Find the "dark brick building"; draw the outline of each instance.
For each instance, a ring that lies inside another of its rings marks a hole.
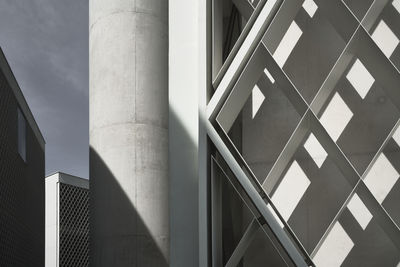
[[[45,142],[12,72],[2,51],[0,49],[0,266],[24,267],[31,266],[44,266],[45,208]]]

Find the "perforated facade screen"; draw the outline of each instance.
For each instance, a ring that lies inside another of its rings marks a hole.
[[[26,121],[24,116],[20,110],[21,104],[15,95],[15,91],[21,93],[18,88],[11,88],[10,79],[11,74],[9,68],[5,63],[5,59],[0,48],[0,266],[26,267],[24,266],[42,267],[44,263],[45,244],[44,239],[45,214],[44,189],[44,150],[32,130],[30,120]],[[28,146],[29,150],[23,149]]]
[[[71,185],[60,183],[59,190],[60,201],[59,220],[59,267],[84,267],[89,266],[89,202],[89,191],[90,190]]]

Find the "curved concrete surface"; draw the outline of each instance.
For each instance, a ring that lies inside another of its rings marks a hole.
[[[168,174],[168,0],[90,0],[90,159],[91,215],[91,266],[167,266],[169,261]]]

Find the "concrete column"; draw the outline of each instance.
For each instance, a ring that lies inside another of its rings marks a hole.
[[[91,266],[167,266],[169,261],[168,140],[168,0],[90,0],[90,177],[91,199]]]

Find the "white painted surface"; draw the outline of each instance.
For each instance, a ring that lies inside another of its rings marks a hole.
[[[265,97],[257,85],[255,85],[252,91],[252,116],[253,120],[259,110],[265,99]]]
[[[371,74],[368,71],[359,59],[357,59],[346,76],[346,77],[361,97],[363,100],[369,91],[375,80]]]
[[[400,13],[400,0],[394,0],[392,3],[392,4],[396,10]]]
[[[341,265],[346,258],[349,253],[354,245],[353,241],[351,239],[347,234],[339,222],[336,222],[318,251],[313,259],[314,263],[319,267],[337,267]]]
[[[389,161],[384,154],[380,154],[378,158],[364,179],[364,182],[368,188],[372,193],[378,201],[380,203],[382,203],[391,190],[398,179],[399,178],[399,174]]]
[[[314,1],[312,0],[305,0],[302,6],[311,18],[313,18],[314,15],[318,8],[318,7]]]
[[[349,108],[338,93],[335,94],[331,101],[328,105],[326,109],[320,119],[321,123],[334,141],[336,142],[340,136],[351,119],[353,115],[352,111]]]
[[[310,155],[320,169],[328,154],[313,134],[311,133],[304,145],[304,147],[306,150]]]
[[[359,223],[363,230],[366,228],[373,216],[372,215],[368,209],[356,193],[355,193],[349,202],[347,207],[357,221]]]
[[[372,38],[378,46],[389,59],[391,55],[392,55],[399,43],[399,39],[397,37],[393,32],[383,20],[381,20],[372,35]]]
[[[400,146],[400,125],[396,130],[392,137],[399,146]]]
[[[304,172],[296,161],[294,161],[283,178],[277,189],[273,195],[271,199],[277,209],[286,222],[288,220],[303,196],[307,189],[310,184],[310,181]],[[297,190],[292,190],[295,188]]]
[[[57,210],[58,202],[58,189],[57,185],[58,181],[58,173],[57,173],[50,176],[45,179],[45,267],[57,267],[57,257],[58,253],[57,249],[58,231],[58,224],[57,220],[58,214]]]
[[[299,27],[295,21],[293,21],[282,39],[275,52],[273,56],[279,66],[282,68],[286,62],[292,51],[296,45],[300,38],[302,34],[302,30]]]
[[[275,80],[271,74],[268,70],[268,68],[267,70],[265,67],[264,72],[267,76],[268,78],[271,82],[273,85],[275,82]]]
[[[199,112],[202,112],[199,102],[199,92],[205,92],[207,87],[203,86],[205,81],[201,74],[204,68],[202,60],[207,58],[200,51],[207,51],[201,47],[205,43],[200,37],[200,28],[206,25],[205,21],[200,18],[205,10],[201,11],[203,4],[196,2],[184,0],[169,0],[169,56],[168,77],[169,125],[169,171],[170,203],[169,207],[170,219],[170,266],[203,266],[199,261],[199,245],[202,252],[205,242],[198,238],[202,236],[198,229],[203,229],[202,220],[207,218],[199,218],[199,194],[200,181],[198,169],[199,152]],[[200,252],[200,262],[207,260],[204,253]]]

